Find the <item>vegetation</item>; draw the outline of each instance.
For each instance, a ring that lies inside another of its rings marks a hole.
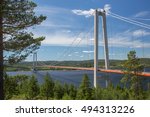
[[[122,65],[124,69],[125,74],[121,81],[117,86],[112,86],[114,85],[110,82],[107,88],[103,88],[99,86],[96,88],[91,87],[91,85],[88,77],[87,74],[84,75],[81,83],[79,87],[76,87],[72,84],[63,84],[57,81],[53,81],[53,80],[49,74],[47,73],[44,78],[44,82],[41,84],[39,84],[35,76],[29,76],[23,75],[11,76],[5,75],[4,85],[5,95],[5,99],[31,99],[29,100],[37,99],[47,99],[45,100],[53,99],[62,100],[60,99],[67,100],[103,100],[121,100],[136,99],[134,100],[141,99],[139,100],[146,99],[150,99],[150,82],[148,85],[148,90],[144,90],[141,83],[143,79],[139,77],[138,74],[143,71],[143,66],[140,62],[140,58],[139,60],[136,56],[136,52],[134,51],[130,51],[128,55],[128,60],[124,61]]]
[[[50,75],[47,73],[44,79],[44,83],[41,85],[40,92],[41,96],[47,98],[45,99],[50,99],[48,98],[53,97],[54,93],[53,95],[54,90],[53,92],[54,87],[54,83]]]
[[[3,42],[4,49],[7,53],[8,52],[10,53],[6,55],[4,59],[8,61],[9,63],[13,64],[19,62],[23,60],[31,53],[38,49],[40,45],[40,42],[44,40],[44,37],[40,37],[34,38],[34,37],[33,33],[32,33],[27,30],[28,28],[33,26],[38,25],[46,19],[46,17],[41,15],[37,16],[35,15],[34,8],[37,6],[33,1],[29,0],[3,0],[2,7],[2,13],[3,23],[2,27],[3,33],[3,38],[4,44]]]
[[[46,74],[44,78],[44,82],[42,84],[38,84],[37,80],[36,80],[35,76],[28,76],[24,75],[10,76],[5,77],[5,99],[10,99],[33,100],[37,99],[48,100],[62,100],[60,99],[67,100],[118,100],[141,99],[150,99],[150,90],[142,90],[142,93],[137,98],[134,94],[133,96],[133,90],[129,89],[131,88],[122,87],[119,85],[115,87],[111,83],[107,88],[103,88],[99,86],[96,88],[91,87],[88,77],[86,74],[83,77],[83,79],[79,87],[76,87],[72,84],[63,84],[57,81],[53,81],[50,76],[51,75]]]
[[[127,83],[131,84],[130,85],[129,88],[131,91],[132,98],[133,96],[135,100],[135,98],[138,99],[143,98],[141,97],[143,92],[142,91],[141,79],[140,76],[137,75],[142,72],[143,72],[144,68],[144,67],[140,62],[140,58],[139,60],[136,56],[136,52],[134,51],[130,51],[128,55],[128,60],[123,64],[124,70],[125,75],[124,76],[122,79],[123,84],[124,82],[125,88]]]
[[[57,62],[59,66],[67,66],[82,67],[93,67],[93,60],[86,60],[84,61],[45,61],[43,62],[47,65],[52,65]],[[32,68],[33,63],[31,62],[22,62],[15,64],[11,65],[7,64],[5,68],[6,71],[20,71],[18,70],[30,71]],[[123,69],[123,68],[122,64],[126,61],[124,60],[110,60],[110,68],[115,69]],[[144,67],[150,67],[150,59],[146,58],[142,58],[142,59],[139,58],[140,61],[143,66],[144,64]],[[99,65],[101,68],[104,67],[104,60],[99,60]],[[49,70],[49,68],[45,67],[44,69],[44,67],[40,67],[40,66],[39,64],[37,69],[40,70]],[[50,69],[52,70],[63,70],[59,68],[60,69]]]
[[[83,77],[82,83],[81,84],[78,90],[77,95],[77,99],[81,100],[82,99],[88,100],[92,99],[91,95],[92,97],[92,88],[90,86],[90,82],[87,75],[85,74]]]
[[[28,87],[26,91],[27,91],[26,94],[26,98],[29,99],[35,99],[39,94],[39,86],[37,80],[34,76],[30,76],[32,77],[29,79],[27,87]]]

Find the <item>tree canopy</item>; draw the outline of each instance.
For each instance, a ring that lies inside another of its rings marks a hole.
[[[41,86],[40,92],[41,90],[41,96],[46,97],[47,101],[51,96],[52,99],[53,95],[54,81],[53,80],[49,74],[48,75],[48,72],[44,78],[44,82]]]
[[[84,74],[83,79],[80,85],[79,89],[77,93],[77,99],[84,99],[88,100],[91,99],[92,95],[92,88],[90,86],[90,82],[87,74]]]
[[[123,64],[124,70],[125,75],[124,76],[121,81],[126,85],[128,82],[128,86],[130,83],[130,86],[129,87],[132,92],[131,91],[132,97],[139,99],[143,98],[142,97],[142,89],[141,82],[142,78],[139,77],[141,76],[137,75],[142,72],[144,70],[144,66],[141,64],[140,59],[136,56],[136,52],[134,51],[130,51],[127,56],[128,58],[128,60]]]
[[[9,63],[15,63],[25,59],[28,55],[38,49],[41,43],[44,39],[44,37],[39,37],[35,38],[33,33],[31,32],[29,32],[28,28],[32,26],[38,25],[46,19],[46,17],[42,15],[37,16],[35,13],[34,9],[37,5],[33,2],[30,0],[3,0],[2,14],[3,22],[2,20],[3,26],[2,24],[3,30],[3,42],[4,50],[7,54],[8,51],[10,53],[6,56],[4,56],[4,59],[9,61]]]

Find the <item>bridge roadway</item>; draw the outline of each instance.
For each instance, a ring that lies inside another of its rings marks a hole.
[[[48,66],[43,66],[46,67],[55,69],[59,68],[61,69],[65,69],[78,70],[94,70],[94,68],[93,67],[89,68],[82,67],[78,67],[64,66],[50,66],[46,65]],[[99,67],[98,71],[103,72],[112,73],[123,74],[125,73],[121,70],[105,69],[100,69]],[[137,74],[140,76],[150,77],[150,72],[143,72],[141,73]]]

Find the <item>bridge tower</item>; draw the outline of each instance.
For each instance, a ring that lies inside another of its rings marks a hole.
[[[34,52],[33,55],[33,66],[32,64],[33,71],[36,71],[37,63],[37,52]]]
[[[98,10],[96,9],[94,13],[94,87],[98,86],[97,85],[97,81],[98,67],[98,34],[99,20],[99,16],[102,16],[102,29],[103,33],[104,49],[105,65],[105,69],[109,69],[109,57],[108,44],[107,35],[106,20],[106,14],[105,10]]]

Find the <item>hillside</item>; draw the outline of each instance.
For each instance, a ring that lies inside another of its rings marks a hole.
[[[39,66],[39,67],[43,65],[49,65],[64,66],[82,67],[93,67],[94,61],[92,60],[85,60],[83,61],[39,61],[37,62],[37,66]],[[5,70],[7,71],[11,71],[26,70],[31,70],[33,65],[33,62],[22,62],[14,65],[10,65],[6,64]],[[113,69],[122,69],[122,63],[126,60],[110,60],[110,68]],[[146,67],[150,67],[150,58],[141,58],[141,63]],[[99,66],[100,68],[104,68],[104,60],[99,60]],[[42,69],[46,69],[48,68],[44,68]]]

